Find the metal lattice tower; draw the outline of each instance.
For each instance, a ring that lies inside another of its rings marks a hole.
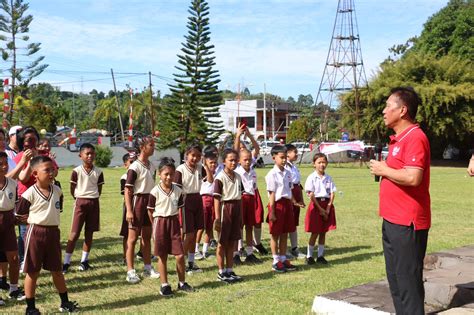
[[[367,88],[367,81],[362,56],[357,20],[355,11],[354,0],[339,0],[333,31],[326,62],[316,99],[316,105],[321,102],[330,107],[337,107],[339,104],[338,94],[344,93],[353,90],[355,95],[355,104],[348,104],[349,108],[354,115],[356,120],[356,136],[360,139],[360,127],[359,120],[360,116],[359,103],[359,93],[360,89]],[[323,134],[327,132],[327,113],[322,113],[321,136],[323,139]]]

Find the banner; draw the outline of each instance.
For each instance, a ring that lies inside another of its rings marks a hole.
[[[344,151],[355,151],[364,152],[364,145],[363,141],[354,141],[350,142],[324,142],[319,145],[319,151],[327,155],[328,154],[336,153]]]

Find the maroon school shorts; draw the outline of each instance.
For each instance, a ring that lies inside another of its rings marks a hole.
[[[221,205],[221,231],[218,238],[219,243],[223,243],[231,241],[237,241],[242,238],[241,232],[242,222],[241,200],[231,200],[229,201],[223,201]]]
[[[294,185],[292,190],[292,194],[297,203],[303,203],[304,201],[303,196],[302,189],[300,184],[296,185]],[[300,207],[293,205],[294,217],[294,221],[296,226],[299,226],[300,208]]]
[[[184,207],[180,214],[180,223],[184,234],[197,232],[199,230],[204,228],[204,219],[202,199],[200,193],[194,193],[192,194],[186,194],[185,196]]]
[[[71,232],[76,233],[80,233],[85,223],[85,230],[91,232],[100,231],[100,212],[99,199],[97,198],[90,199],[84,198],[76,198],[74,205],[74,211],[72,224],[71,228]]]
[[[312,201],[308,207],[305,219],[305,231],[313,233],[324,233],[336,229],[336,221],[335,210],[334,205],[332,205],[329,213],[328,220],[324,221],[322,216],[320,215],[319,211]],[[325,210],[330,199],[325,197],[323,201],[322,198],[317,198],[319,205]]]
[[[0,211],[0,251],[4,252],[15,251],[18,249],[17,244],[17,240],[15,230],[15,218],[13,210],[8,211]]]
[[[269,226],[269,230],[270,234],[275,235],[280,235],[286,233],[291,233],[296,231],[296,226],[294,220],[294,216],[293,205],[290,199],[283,198],[275,202],[274,210],[269,210],[268,220]],[[272,222],[269,218],[270,214],[270,211],[275,211],[276,221]]]
[[[257,204],[256,199],[254,195],[246,194],[242,194],[242,207],[241,205],[242,211],[243,225],[252,227],[256,225],[256,210]]]
[[[255,219],[255,224],[258,225],[262,224],[264,220],[264,208],[262,200],[258,189],[255,189],[255,200],[256,204]]]
[[[126,208],[124,203],[123,205],[123,209],[122,220],[121,227],[119,235],[125,238],[128,238],[128,223],[126,220]]]
[[[203,214],[204,216],[204,228],[207,232],[207,230],[212,230],[213,228],[213,223],[215,219],[214,204],[214,200],[213,196],[209,195],[202,195]]]
[[[132,199],[133,215],[133,223],[128,224],[127,228],[137,230],[140,234],[142,227],[151,227],[151,223],[147,208],[148,204],[149,194],[135,194]]]
[[[182,243],[180,225],[178,215],[173,216],[165,217],[158,216],[154,218],[153,227],[154,249],[154,255],[161,257],[169,255],[184,255],[184,251]]]
[[[25,239],[25,246],[24,269],[24,273],[32,273],[39,272],[42,268],[46,270],[54,272],[62,270],[60,240],[60,231],[58,226],[29,225]]]

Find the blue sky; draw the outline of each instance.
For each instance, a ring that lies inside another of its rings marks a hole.
[[[42,43],[41,53],[49,67],[36,81],[45,81],[66,90],[87,92],[94,88],[106,92],[114,88],[109,74],[112,67],[116,73],[118,89],[124,89],[128,83],[132,88],[140,90],[148,84],[148,75],[131,76],[121,73],[145,73],[149,71],[161,77],[152,77],[154,88],[168,93],[167,84],[172,77],[186,29],[189,1],[175,0],[134,1],[112,0],[31,0],[29,13],[35,16],[30,28],[30,36],[33,41]],[[335,0],[210,0],[211,41],[215,46],[216,66],[222,81],[219,88],[236,90],[239,83],[254,93],[261,92],[265,82],[268,92],[286,97],[307,94],[316,96],[329,46],[337,4]],[[388,56],[388,48],[395,44],[403,43],[409,38],[420,33],[427,18],[446,5],[447,0],[359,0],[355,0],[355,4],[363,57],[368,78],[376,73],[378,64]]]

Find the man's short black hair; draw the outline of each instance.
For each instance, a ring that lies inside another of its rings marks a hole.
[[[280,153],[284,153],[286,156],[287,150],[287,148],[283,145],[275,145],[271,150],[271,155],[272,157]]]
[[[40,136],[37,130],[32,126],[28,126],[23,128],[22,129],[17,131],[17,144],[20,151],[23,151],[24,149],[24,144],[25,136],[28,134],[34,134],[37,139],[38,142],[40,138]]]
[[[40,155],[35,157],[30,161],[30,165],[32,169],[35,169],[39,164],[47,162],[52,162],[52,159],[49,157],[44,155]]]
[[[418,108],[419,105],[421,105],[421,99],[412,87],[397,87],[392,89],[390,95],[393,95],[397,97],[398,102],[407,107],[407,112],[409,117],[411,121],[415,121]]]
[[[81,152],[86,149],[93,149],[91,150],[95,151],[95,146],[90,143],[85,143],[81,144],[79,151]]]
[[[211,159],[213,160],[218,158],[214,151],[210,151],[206,152],[205,150],[204,155],[204,159]]]
[[[8,159],[8,154],[7,156],[6,152],[0,152],[0,158],[4,158]]]

